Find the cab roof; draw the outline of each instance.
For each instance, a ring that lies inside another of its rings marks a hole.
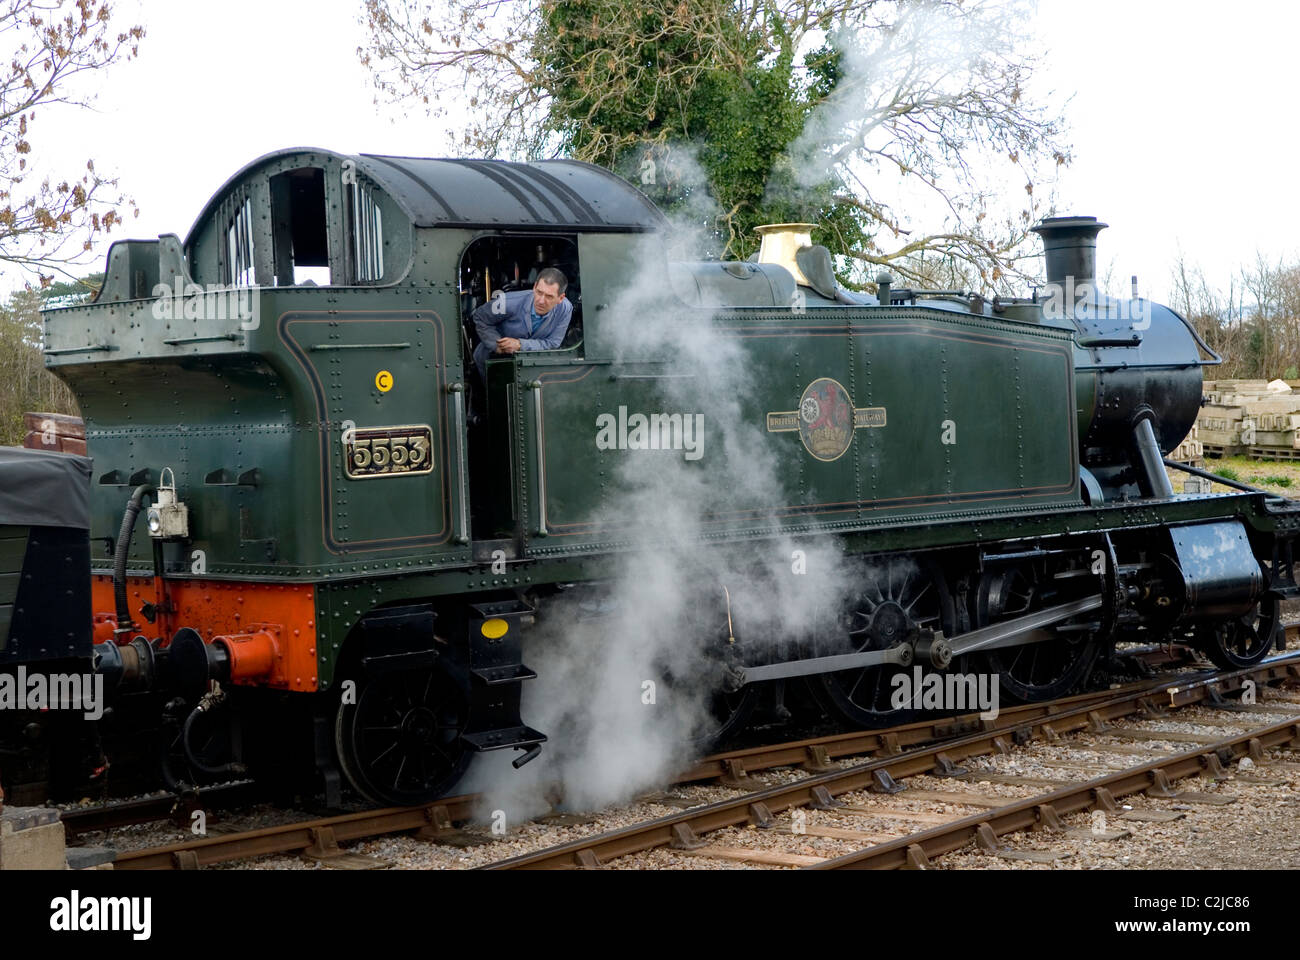
[[[663,215],[646,197],[621,178],[600,167],[574,160],[548,160],[529,163],[491,160],[404,157],[369,154],[348,155],[315,148],[291,148],[264,155],[238,171],[208,201],[186,240],[187,248],[210,217],[231,193],[262,173],[265,167],[285,168],[285,160],[300,159],[302,166],[336,165],[351,160],[356,170],[388,194],[416,227],[530,227],[579,231],[643,232],[657,230],[666,224]]]

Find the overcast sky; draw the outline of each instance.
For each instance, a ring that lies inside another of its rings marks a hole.
[[[1095,215],[1112,225],[1099,239],[1099,265],[1122,279],[1136,273],[1143,293],[1164,300],[1172,261],[1180,249],[1218,284],[1261,251],[1271,257],[1300,258],[1300,195],[1292,186],[1297,131],[1293,120],[1300,6],[1255,0],[1231,4],[1150,0],[1042,0],[1036,29],[1052,55],[1038,83],[1065,101],[1075,160],[1061,175],[1058,191],[1062,213]],[[205,5],[171,0],[120,0],[115,9],[116,24],[142,23],[148,30],[137,61],[116,67],[99,80],[96,112],[44,111],[31,131],[37,162],[57,156],[74,172],[92,155],[99,171],[116,175],[142,211],[121,236],[153,237],[166,232],[185,234],[204,203],[230,174],[262,153],[288,146],[320,146],[342,151],[448,156],[454,134],[445,122],[373,103],[372,87],[355,53],[364,36],[358,17],[362,0],[231,0]]]

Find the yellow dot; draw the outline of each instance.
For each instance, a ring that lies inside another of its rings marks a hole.
[[[496,618],[485,620],[480,628],[482,634],[489,639],[497,639],[504,635],[508,632],[509,626],[508,622],[502,619]]]
[[[381,393],[385,393],[392,389],[393,385],[393,376],[388,370],[380,370],[375,377],[375,386]]]

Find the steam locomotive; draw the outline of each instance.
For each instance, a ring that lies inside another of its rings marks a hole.
[[[653,448],[705,492],[692,530],[703,548],[742,557],[774,542],[834,546],[853,575],[840,610],[793,644],[747,645],[744,623],[718,630],[716,609],[701,619],[698,669],[719,735],[743,725],[757,704],[800,682],[847,724],[879,724],[901,716],[889,679],[901,670],[981,669],[998,677],[1004,697],[1037,701],[1076,689],[1117,642],[1180,637],[1226,667],[1254,664],[1280,643],[1279,601],[1297,594],[1291,558],[1300,509],[1242,484],[1229,494],[1174,494],[1164,458],[1195,423],[1205,365],[1219,361],[1182,317],[1157,303],[1109,299],[1092,288],[1098,221],[1080,216],[1040,222],[1048,283],[1023,299],[901,288],[882,273],[877,297],[843,289],[806,223],[767,227],[755,262],[668,262],[665,217],[633,187],[605,170],[565,159],[532,163],[405,158],[291,149],[264,156],[238,172],[210,199],[188,236],[116,242],[95,301],[45,313],[45,362],[77,393],[90,460],[60,455],[0,459],[4,489],[41,490],[2,514],[0,671],[77,671],[101,678],[109,710],[94,724],[54,711],[0,713],[4,784],[67,782],[141,742],[172,784],[244,775],[311,776],[335,802],[344,783],[379,803],[422,802],[451,790],[476,753],[513,749],[527,763],[547,741],[520,713],[530,633],[561,591],[600,584],[632,535],[612,511],[630,459]],[[473,366],[473,311],[503,290],[526,289],[545,266],[565,272],[574,317],[561,347],[492,358],[483,383]],[[669,338],[642,355],[624,349],[633,279],[650,277],[674,329],[707,332],[740,375],[721,397]],[[718,441],[739,429],[772,467],[767,488],[708,481],[745,472],[745,446]],[[710,442],[686,443],[693,424]]]

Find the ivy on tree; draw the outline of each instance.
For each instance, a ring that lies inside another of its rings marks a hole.
[[[818,224],[813,236],[839,256],[840,279],[868,286],[879,266],[887,266],[906,283],[957,284],[997,291],[1031,257],[1037,270],[1037,245],[1025,243],[1029,226],[1045,213],[1039,184],[1069,158],[1059,118],[1027,96],[1024,88],[1037,63],[1026,28],[1032,10],[1022,0],[692,0],[575,0],[365,0],[366,43],[358,51],[382,95],[442,112],[456,99],[467,100],[472,119],[455,146],[464,154],[526,158],[562,155],[607,166],[638,185],[672,213],[701,229],[707,254],[745,258],[757,248],[755,225],[800,220]],[[1020,209],[998,213],[998,168],[1014,171],[1026,190]],[[926,209],[926,231],[906,211]]]

